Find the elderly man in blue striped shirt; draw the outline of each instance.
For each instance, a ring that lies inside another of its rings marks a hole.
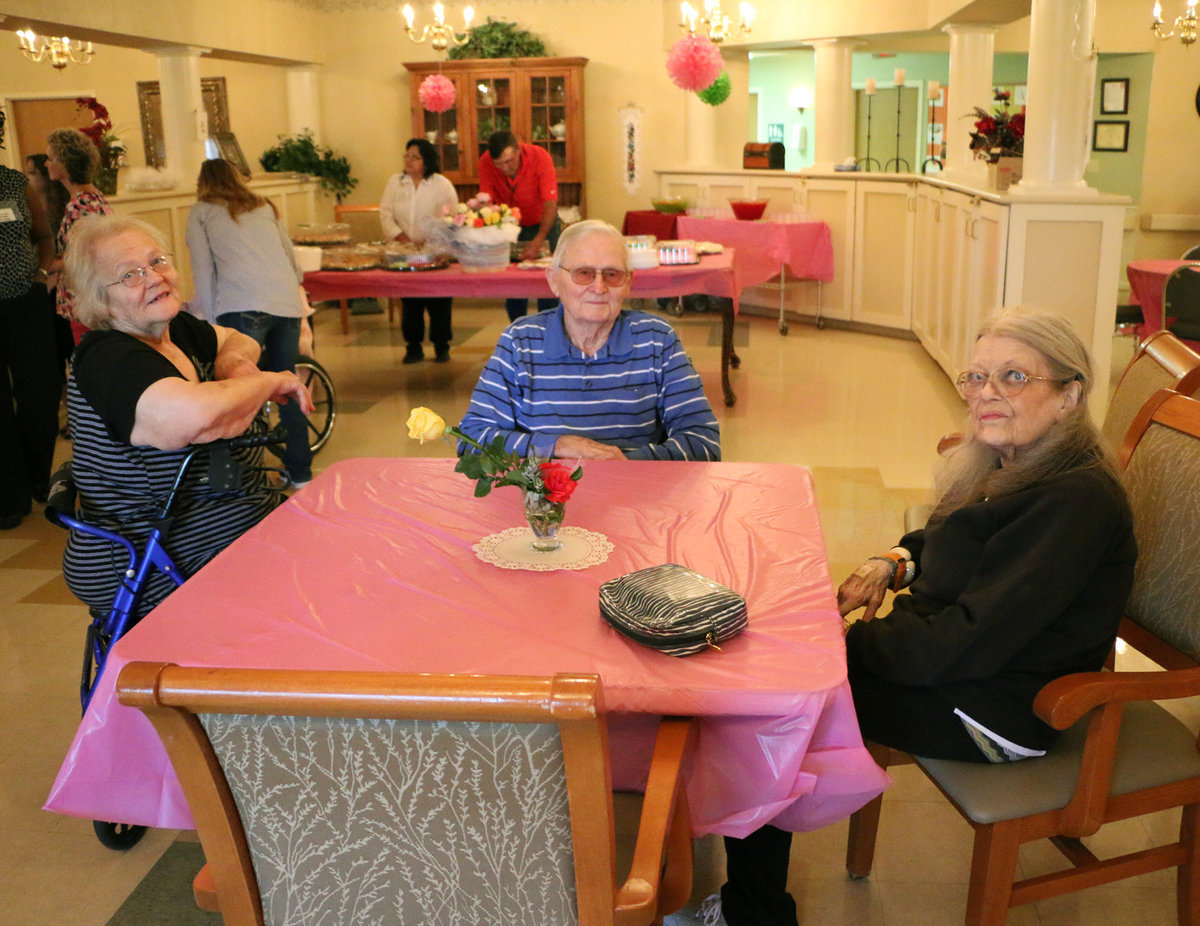
[[[571,225],[562,235],[546,278],[561,304],[555,309],[517,320],[504,331],[475,388],[461,430],[484,445],[504,434],[506,450],[519,454],[572,459],[633,459],[720,460],[719,427],[695,370],[670,325],[653,315],[621,309],[632,276],[622,234],[605,222],[590,220]]]

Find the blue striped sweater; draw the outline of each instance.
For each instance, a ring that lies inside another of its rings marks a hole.
[[[558,436],[577,435],[621,448],[629,459],[720,460],[719,427],[699,378],[672,328],[664,321],[641,311],[621,311],[606,344],[595,356],[585,356],[565,335],[562,304],[557,309],[517,320],[505,330],[478,381],[460,428],[484,445],[503,433],[508,451],[522,455],[551,456]]]

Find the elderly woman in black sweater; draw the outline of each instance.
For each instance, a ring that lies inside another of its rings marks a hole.
[[[1031,704],[1040,688],[1057,677],[1101,668],[1111,648],[1133,578],[1136,550],[1130,510],[1113,464],[1091,420],[1086,399],[1093,377],[1086,349],[1067,321],[1055,315],[1007,313],[989,319],[978,335],[971,363],[956,382],[970,409],[968,438],[950,454],[939,484],[939,499],[926,528],[908,534],[890,551],[869,558],[837,590],[842,616],[863,608],[862,619],[849,624],[846,637],[848,673],[863,739],[926,757],[976,762],[1010,762],[1044,754],[1056,732],[1036,717]],[[767,825],[743,840],[726,839],[729,867],[717,923],[795,926],[795,903],[785,891],[790,834]],[[876,617],[887,591],[907,588],[912,594],[896,597],[888,614]]]

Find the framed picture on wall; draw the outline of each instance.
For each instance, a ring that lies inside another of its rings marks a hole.
[[[232,163],[244,177],[249,178],[251,174],[249,167],[234,133],[230,132],[217,132],[212,136],[222,157]]]
[[[1099,151],[1124,152],[1128,150],[1129,121],[1098,121],[1094,122],[1092,145],[1092,151]]]
[[[1129,110],[1128,96],[1129,92],[1129,79],[1101,79],[1100,110],[1101,114],[1127,114]]]

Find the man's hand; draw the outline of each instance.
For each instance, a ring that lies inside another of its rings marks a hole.
[[[536,237],[526,242],[520,253],[520,258],[527,261],[536,260],[539,256],[544,240]]]
[[[583,437],[572,435],[565,435],[557,439],[553,454],[555,458],[568,459],[582,459],[601,460],[605,459],[622,460],[626,458],[619,448],[605,444]]]
[[[861,620],[871,620],[881,605],[888,587],[889,571],[888,565],[880,560],[868,560],[851,574],[838,589],[837,597],[839,612],[843,616],[860,607],[866,607]]]

